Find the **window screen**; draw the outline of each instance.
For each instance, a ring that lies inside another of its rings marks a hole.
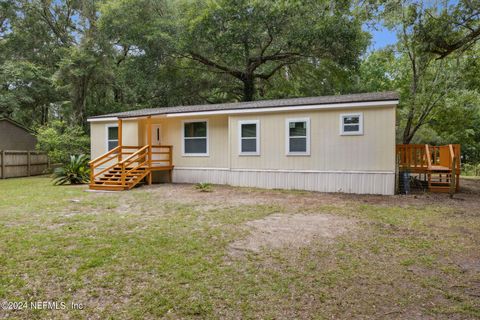
[[[207,121],[202,121],[200,122],[192,122],[184,123],[184,154],[207,154]]]
[[[308,151],[308,121],[304,120],[300,121],[292,120],[288,122],[288,148],[287,153],[307,153]]]
[[[118,146],[118,127],[115,126],[114,128],[113,126],[107,128],[108,132],[107,133],[107,146],[109,152],[111,150]]]
[[[356,134],[362,134],[362,123],[361,114],[348,114],[346,115],[342,115],[341,118],[341,134],[347,135]]]
[[[246,122],[240,123],[240,154],[258,154],[259,150],[258,149],[258,121],[253,121],[251,122]]]

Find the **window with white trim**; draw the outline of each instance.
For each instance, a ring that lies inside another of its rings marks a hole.
[[[109,151],[113,149],[118,146],[118,127],[117,125],[107,126],[107,151]]]
[[[351,114],[341,114],[340,117],[340,131],[341,135],[362,135],[363,133],[363,114],[361,113],[353,113]]]
[[[207,121],[187,121],[182,125],[184,125],[183,132],[184,133],[183,150],[184,155],[203,156],[208,155],[208,125]]]
[[[302,118],[300,119],[286,119],[286,151],[287,155],[310,155],[310,118]]]
[[[245,120],[243,121],[239,121],[239,155],[260,155],[260,147],[259,143],[260,139],[259,130],[259,120]]]

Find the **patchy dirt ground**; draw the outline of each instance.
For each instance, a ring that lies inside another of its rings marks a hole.
[[[259,252],[263,249],[278,249],[287,247],[292,248],[299,248],[307,246],[314,240],[325,240],[332,239],[348,231],[352,231],[354,224],[353,220],[329,214],[312,214],[308,215],[300,214],[274,214],[259,220],[250,221],[244,224],[252,230],[247,238],[236,241],[230,245],[232,255],[247,250],[254,252]]]
[[[213,186],[213,192],[201,192],[186,184],[144,186],[128,192],[106,193],[85,192],[86,186],[54,187],[49,178],[0,179],[0,301],[61,301],[85,303],[83,310],[30,310],[16,311],[0,310],[0,318],[37,319],[356,319],[480,319],[480,179],[462,179],[462,191],[451,199],[448,194],[421,193],[392,196],[339,194]]]
[[[461,190],[452,199],[448,194],[423,192],[417,191],[407,195],[384,196],[380,195],[366,195],[331,193],[323,193],[304,191],[278,190],[272,190],[249,188],[240,188],[221,185],[213,187],[213,192],[200,192],[196,190],[189,184],[158,185],[144,186],[140,189],[150,193],[154,193],[156,198],[165,200],[174,199],[186,203],[202,203],[210,205],[214,204],[235,205],[243,204],[247,205],[262,204],[271,204],[284,206],[293,210],[315,208],[322,206],[330,206],[343,207],[352,203],[360,203],[378,205],[408,207],[421,207],[427,205],[445,206],[460,209],[476,210],[480,213],[480,179],[470,179],[461,179]]]

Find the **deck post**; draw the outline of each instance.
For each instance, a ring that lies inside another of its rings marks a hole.
[[[147,116],[147,134],[148,154],[148,162],[149,172],[147,178],[147,183],[148,185],[152,184],[152,174],[151,170],[152,164],[152,125],[151,116]]]
[[[395,173],[395,192],[397,195],[400,191],[399,181],[400,179],[400,156],[397,152],[396,158]]]
[[[122,132],[123,120],[119,118],[118,121],[118,146],[120,146],[120,148],[118,156],[118,162],[121,162],[122,160],[122,150],[121,148],[123,143],[122,138]]]
[[[451,198],[454,196],[456,189],[456,182],[457,178],[456,171],[456,158],[455,156],[453,157],[452,166],[450,180],[450,196]]]

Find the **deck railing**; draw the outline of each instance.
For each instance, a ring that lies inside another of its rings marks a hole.
[[[460,144],[453,144],[441,146],[432,146],[427,144],[423,145],[417,144],[396,145],[396,153],[398,165],[400,171],[408,171],[417,174],[425,174],[428,180],[429,187],[433,186],[432,182],[439,183],[450,183],[450,189],[458,191],[459,187],[460,163],[461,159],[460,154]],[[433,181],[431,177],[434,175],[438,181]]]
[[[169,145],[152,146],[147,145],[143,146],[118,146],[102,155],[94,159],[89,162],[90,170],[90,180],[91,182],[114,169],[119,170],[121,175],[121,185],[125,186],[128,181],[129,177],[133,176],[139,170],[144,170],[148,173],[152,169],[164,167],[172,167],[172,151],[173,147]]]
[[[398,159],[400,168],[405,168],[424,169],[428,168],[428,146],[421,144],[404,144],[396,146],[396,152]]]

